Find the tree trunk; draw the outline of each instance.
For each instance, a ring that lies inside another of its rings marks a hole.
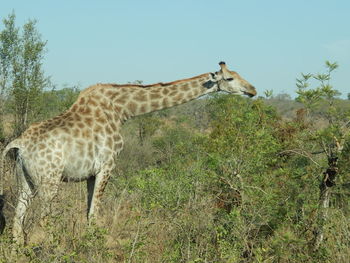
[[[324,238],[324,226],[327,220],[328,216],[328,211],[330,199],[331,189],[335,184],[335,179],[338,172],[338,168],[337,165],[338,161],[338,157],[328,157],[328,164],[329,166],[325,172],[324,172],[322,181],[319,187],[320,191],[318,214],[317,223],[314,231],[314,235],[313,250],[317,251],[322,243]]]

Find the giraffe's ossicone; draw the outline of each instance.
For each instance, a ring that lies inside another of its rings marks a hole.
[[[15,242],[24,243],[23,227],[24,219],[29,205],[34,196],[40,196],[42,200],[42,216],[49,212],[48,207],[58,191],[61,181],[87,181],[88,197],[88,221],[92,221],[98,211],[100,200],[115,164],[115,158],[123,148],[123,141],[120,131],[122,123],[131,117],[181,104],[212,92],[223,91],[234,94],[241,94],[251,96],[257,95],[254,87],[235,72],[228,70],[224,62],[220,62],[221,69],[217,72],[204,74],[189,78],[167,83],[159,83],[151,85],[137,85],[97,84],[82,91],[77,100],[67,111],[56,117],[42,122],[33,124],[19,137],[7,145],[3,153],[3,159],[10,149],[16,149],[16,172],[21,185],[18,202],[15,213],[13,229],[13,235]]]

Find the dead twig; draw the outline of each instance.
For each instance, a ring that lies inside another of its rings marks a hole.
[[[282,155],[286,153],[293,153],[307,158],[311,161],[316,165],[319,167],[323,167],[311,157],[310,154],[305,151],[301,150],[285,150],[281,152],[280,151],[279,155]],[[322,152],[326,152],[325,150]]]

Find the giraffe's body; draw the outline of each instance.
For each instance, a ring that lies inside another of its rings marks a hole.
[[[91,223],[98,209],[100,200],[112,170],[115,166],[115,158],[123,148],[123,140],[120,134],[120,129],[123,122],[134,116],[178,105],[206,94],[220,90],[253,96],[257,93],[253,87],[236,73],[228,70],[223,62],[220,71],[215,73],[209,73],[186,79],[164,84],[160,83],[152,85],[131,85],[99,84],[92,86],[81,92],[76,102],[64,113],[49,120],[31,125],[21,136],[13,141],[4,149],[3,157],[12,148],[17,148],[17,174],[20,179],[22,186],[14,220],[13,235],[16,242],[23,242],[23,223],[27,207],[36,194],[42,197],[44,208],[48,208],[52,199],[56,195],[61,181],[80,181],[87,180],[88,196],[88,218]]]

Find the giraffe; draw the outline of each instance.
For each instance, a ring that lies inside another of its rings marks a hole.
[[[49,212],[49,205],[58,192],[60,183],[73,181],[78,182],[87,181],[87,216],[89,224],[96,220],[102,195],[115,164],[115,159],[122,149],[124,143],[120,133],[121,125],[131,117],[175,106],[216,91],[224,91],[229,93],[252,96],[256,95],[256,89],[237,73],[229,70],[224,62],[220,62],[220,70],[213,73],[208,73],[189,78],[167,83],[160,83],[149,85],[136,85],[98,84],[91,86],[80,93],[75,103],[65,112],[51,119],[38,123],[33,124],[19,137],[8,144],[3,153],[3,159],[10,149],[14,149],[16,153],[16,173],[21,185],[13,225],[13,237],[16,242],[25,243],[23,230],[24,220],[28,206],[35,196],[40,196],[42,200],[42,215]]]

